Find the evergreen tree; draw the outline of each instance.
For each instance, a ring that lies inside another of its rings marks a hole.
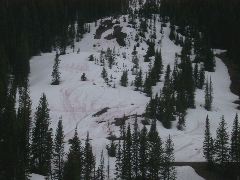
[[[111,144],[109,146],[108,144],[106,148],[108,152],[108,156],[113,157],[117,156],[116,155],[116,149],[117,147],[113,140],[111,140]]]
[[[134,55],[132,59],[133,65],[134,63],[134,68],[137,68],[138,70],[139,66],[139,60],[137,56],[138,55]],[[135,45],[134,47],[136,47]],[[135,53],[134,52],[134,54],[135,54]]]
[[[60,61],[59,56],[57,53],[54,61],[54,62],[52,74],[52,80],[51,84],[54,85],[59,85],[60,81],[60,76],[61,72],[60,74],[59,69]]]
[[[215,69],[215,59],[213,53],[213,51],[208,47],[206,47],[205,50],[205,55],[204,66],[205,70],[210,72],[214,72],[215,71],[214,67]]]
[[[152,95],[152,80],[150,76],[148,75],[147,74],[145,79],[144,86],[144,91],[148,97],[151,97]]]
[[[175,57],[174,68],[172,74],[172,81],[173,87],[175,91],[183,90],[183,88],[180,88],[181,83],[179,81],[181,80],[180,76],[181,78],[181,72],[178,68],[179,64],[178,63],[178,57],[176,53]]]
[[[195,62],[196,63],[200,63],[202,60],[202,58],[199,53],[195,53],[194,63]]]
[[[61,28],[63,29],[60,31],[60,36],[58,38],[58,48],[60,52],[59,54],[61,55],[65,55],[66,53],[67,43],[68,45],[67,40],[67,25],[65,24],[63,24]]]
[[[183,131],[186,125],[185,124],[185,115],[183,114],[182,113],[179,117],[178,124],[177,125],[177,129],[182,131],[182,129]]]
[[[78,136],[77,129],[75,129],[74,137],[73,138],[69,140],[70,148],[69,152],[67,155],[67,159],[65,163],[64,164],[64,168],[63,179],[66,180],[70,180],[68,179],[74,180],[78,180],[82,178],[83,164],[83,159],[82,161],[83,156],[82,147],[81,148],[81,143]]]
[[[212,165],[214,161],[214,144],[213,140],[211,136],[210,127],[209,119],[207,115],[205,129],[205,132],[203,144],[203,150],[204,156],[207,161],[209,165],[209,166],[213,166]]]
[[[170,129],[172,125],[171,121],[174,121],[175,119],[174,113],[175,111],[174,106],[175,102],[174,95],[172,92],[172,86],[169,86],[169,88],[166,88],[164,85],[163,90],[163,92],[164,94],[160,96],[161,98],[160,100],[162,105],[165,105],[161,108],[163,108],[162,113],[163,111],[162,123],[165,128]]]
[[[111,69],[114,62],[114,56],[111,49],[109,47],[106,52],[106,55],[105,56],[108,61],[109,67]]]
[[[101,77],[103,78],[106,83],[108,83],[108,75],[106,70],[104,66],[103,69],[101,73]]]
[[[157,115],[156,111],[157,112],[156,108],[157,110],[157,104],[158,106],[157,102],[158,98],[157,94],[155,98],[151,98],[149,102],[146,107],[145,114],[145,116],[146,118],[155,119]]]
[[[161,50],[160,52],[156,51],[155,56],[155,60],[153,66],[150,70],[149,73],[149,77],[151,81],[149,82],[151,82],[151,86],[155,86],[158,81],[159,83],[160,77],[160,76],[162,73],[162,63]]]
[[[151,61],[149,56],[148,55],[147,53],[144,57],[144,62],[150,62]]]
[[[161,165],[163,162],[163,155],[162,142],[158,134],[156,127],[156,120],[153,120],[151,126],[150,130],[148,134],[149,146],[149,152],[148,169],[148,178],[151,179],[159,179],[159,176],[161,172]]]
[[[100,54],[100,65],[103,66],[105,65],[104,53],[103,49]]]
[[[207,79],[205,86],[205,105],[204,106],[206,110],[211,110],[211,105],[209,95],[210,94],[209,91],[209,84]]]
[[[30,140],[31,120],[31,102],[29,94],[28,86],[27,82],[25,86],[26,87],[19,88],[19,106],[17,114],[18,132],[18,170],[17,168],[18,174],[18,178],[16,179],[28,179],[28,178],[30,171]]]
[[[109,157],[108,155],[108,159],[107,170],[107,177],[109,180],[110,176],[110,166]]]
[[[14,47],[15,46],[16,46],[14,52],[15,50],[15,54],[13,55],[12,54],[9,56],[13,56],[12,58],[14,57],[15,58],[11,60],[15,61],[15,63],[13,69],[14,69],[13,72],[15,76],[15,80],[17,85],[18,83],[21,87],[22,85],[22,84],[27,77],[30,71],[29,59],[30,55],[29,43],[27,40],[27,35],[24,33],[19,33],[18,42],[15,41]]]
[[[136,88],[134,89],[137,91],[140,89],[141,90],[143,82],[142,77],[142,70],[140,70],[136,76],[135,79],[134,84]]]
[[[197,87],[200,89],[202,89],[204,85],[205,79],[205,73],[204,68],[202,65],[199,73],[199,78]]]
[[[140,31],[144,33],[145,32],[147,32],[147,23],[145,19],[143,18],[141,19],[140,20]]]
[[[213,95],[213,90],[211,78],[210,77],[210,82],[208,82],[208,79],[205,86],[205,106],[204,106],[206,110],[211,111],[212,107]]]
[[[131,179],[132,177],[132,137],[131,132],[130,125],[129,123],[127,130],[126,136],[124,140],[125,149],[124,147],[123,151],[122,168],[122,178],[125,179]]]
[[[239,137],[240,133],[239,132],[240,128],[239,130],[238,114],[236,114],[233,124],[233,126],[231,136],[231,151],[230,149],[231,160],[234,162],[238,162],[240,161],[240,157],[239,154],[240,156]]]
[[[163,179],[166,180],[175,180],[176,178],[176,171],[174,165],[173,167],[174,160],[175,162],[174,153],[174,145],[170,136],[170,134],[167,140],[166,139],[165,148],[164,160],[163,171]]]
[[[135,177],[135,179],[140,177],[139,170],[139,150],[140,146],[139,141],[139,136],[140,134],[137,121],[137,115],[136,115],[134,123],[134,129],[132,135],[132,174],[134,179]]]
[[[163,66],[162,61],[162,57],[161,48],[160,51],[156,51],[155,56],[154,66],[156,70],[157,77],[158,81],[160,78],[160,74],[164,73],[162,72]]]
[[[34,121],[35,123],[32,134],[32,144],[31,148],[32,156],[31,162],[32,172],[39,174],[45,175],[46,176],[50,176],[51,174],[51,169],[52,149],[52,129],[49,128],[50,124],[50,120],[48,104],[47,99],[45,94],[43,94],[40,99],[39,104],[35,113]]]
[[[111,55],[108,59],[109,65],[109,67],[111,70],[114,63],[115,59],[112,53]]]
[[[182,74],[181,72],[182,78],[182,83],[184,83],[184,89],[186,90],[187,104],[189,108],[195,108],[195,85],[193,76],[192,63],[189,57],[190,56],[188,56],[182,54],[181,58],[181,62]]]
[[[121,179],[122,175],[122,153],[121,144],[120,140],[119,140],[117,148],[118,148],[117,151],[116,155],[115,168],[115,179]]]
[[[104,165],[104,161],[103,150],[101,153],[100,163],[99,166],[97,170],[97,175],[96,179],[99,180],[104,180],[105,178],[105,172]]]
[[[175,31],[175,29],[174,25],[171,24],[170,27],[170,33],[169,38],[172,42],[173,41],[176,39]]]
[[[8,76],[8,59],[5,51],[6,51],[4,47],[3,48],[1,44],[0,47],[0,78],[1,76],[0,85],[0,101],[2,102],[0,106],[1,111],[4,105],[4,103],[6,99],[7,92]]]
[[[148,155],[148,150],[147,133],[147,127],[146,129],[145,125],[141,131],[139,139],[140,143],[139,154],[139,167],[141,179],[146,179],[147,177],[147,171]]]
[[[78,17],[77,22],[77,30],[76,37],[76,41],[79,42],[81,38],[82,39],[83,38],[84,30],[84,23],[81,17]]]
[[[87,79],[86,74],[84,72],[81,77],[81,81],[86,81]]]
[[[53,175],[52,168],[53,151],[53,138],[52,138],[53,136],[52,131],[53,131],[51,127],[47,133],[47,137],[46,152],[48,152],[48,154],[46,156],[46,162],[47,166],[46,166],[48,170],[47,178],[45,179],[49,180],[53,178],[52,175]]]
[[[164,90],[168,88],[169,88],[171,82],[171,78],[170,73],[171,75],[171,69],[169,64],[168,63],[167,67],[164,78],[165,79],[164,84],[165,89],[163,89],[163,94],[164,92]]]
[[[74,45],[75,41],[74,43],[75,37],[75,23],[71,23],[69,28],[68,31],[69,44],[71,48],[71,50],[72,48],[74,53],[75,43]]]
[[[150,59],[149,58],[155,55],[155,43],[152,41],[147,40],[149,41],[147,41],[148,47],[144,60],[146,62],[150,62]]]
[[[122,125],[120,125],[120,137],[122,140],[124,140],[126,136],[126,126],[125,126],[125,123],[122,124]],[[125,146],[123,142],[123,150],[125,147],[124,147]],[[125,117],[125,113],[123,119],[127,118]],[[124,141],[123,141],[124,142]]]
[[[138,61],[139,61],[139,60],[136,55],[137,55],[137,51],[136,50],[137,46],[135,45],[134,44],[132,55],[133,55],[132,60],[132,62],[135,64],[136,57]],[[139,39],[139,38],[137,34],[136,33],[135,40],[137,43]]]
[[[120,82],[121,86],[127,87],[128,83],[128,72],[127,71],[123,71],[123,73],[121,77]]]
[[[93,174],[95,163],[95,159],[93,155],[92,148],[91,143],[90,145],[89,133],[87,133],[87,137],[85,141],[84,153],[83,155],[84,163],[83,163],[84,165],[83,169],[84,179],[89,180],[92,178],[93,178],[94,172]]]
[[[216,132],[216,138],[214,146],[215,152],[215,163],[221,166],[222,168],[229,160],[229,146],[228,141],[229,139],[226,128],[226,124],[223,116],[219,124],[219,126]]]
[[[194,70],[194,74],[193,72],[195,85],[197,87],[200,87],[198,86],[199,84],[199,76],[198,67],[198,63],[195,63]]]
[[[183,47],[181,53],[183,57],[184,55],[184,57],[188,55],[191,55],[192,43],[191,39],[189,39],[191,38],[187,36],[185,39]]]
[[[54,169],[53,167],[54,173],[54,178],[58,180],[62,180],[63,178],[63,174],[64,162],[63,157],[64,159],[64,135],[62,122],[62,118],[60,118],[58,124],[54,141],[54,146],[53,161]]]
[[[198,31],[196,34],[195,32],[194,39],[194,52],[197,56],[200,52],[201,50],[201,41],[200,34]]]
[[[181,41],[178,33],[176,35],[175,41],[175,45],[178,45],[176,46],[181,45]]]
[[[15,96],[16,92],[14,87],[13,89],[13,85],[10,84],[9,91],[8,93],[7,91],[6,104],[4,104],[3,111],[1,111],[2,115],[0,120],[1,126],[1,134],[0,153],[1,151],[0,158],[0,162],[1,160],[0,166],[1,170],[0,174],[0,178],[5,179],[15,179],[19,176],[17,175],[18,161],[18,156],[17,152],[18,148],[18,141],[17,137],[18,137],[16,117],[15,102]],[[21,174],[19,175],[22,175],[22,171],[20,172]]]
[[[213,84],[210,76],[209,90],[209,94],[210,92],[209,97],[210,102],[212,105],[213,99]]]
[[[92,53],[89,57],[89,61],[94,61],[94,57]]]

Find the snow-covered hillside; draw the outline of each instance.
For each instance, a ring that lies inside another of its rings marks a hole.
[[[203,180],[203,178],[202,178],[196,174],[196,172],[191,167],[185,166],[181,166],[183,167],[177,167],[176,172],[177,170],[177,179],[175,180]],[[35,174],[31,174],[30,180],[44,180],[44,177],[40,175]]]
[[[98,159],[102,149],[106,152],[106,145],[110,142],[107,138],[111,133],[117,136],[119,135],[119,127],[114,124],[116,118],[137,114],[142,115],[149,100],[145,94],[135,91],[131,83],[135,77],[130,71],[133,66],[132,59],[132,53],[135,43],[136,28],[133,28],[131,24],[128,24],[128,16],[120,16],[120,24],[116,24],[110,29],[104,32],[100,39],[93,39],[100,21],[97,22],[97,27],[94,23],[90,23],[90,33],[85,34],[82,40],[75,45],[75,52],[69,48],[66,55],[60,56],[61,64],[60,62],[61,81],[60,85],[55,86],[51,85],[51,74],[56,52],[44,54],[31,58],[30,90],[34,111],[37,106],[39,99],[42,93],[46,94],[48,100],[53,129],[55,129],[60,116],[62,116],[66,141],[73,136],[74,130],[77,127],[80,138],[83,140],[89,132],[94,151]],[[219,122],[222,115],[224,115],[229,127],[229,131],[231,130],[232,122],[237,111],[236,105],[232,102],[238,98],[229,91],[230,81],[227,69],[221,60],[216,57],[216,72],[206,74],[212,78],[214,92],[213,109],[210,113],[203,108],[204,100],[204,90],[196,90],[196,109],[188,110],[186,118],[186,129],[182,131],[177,130],[176,126],[177,122],[173,122],[173,128],[169,130],[164,128],[159,121],[157,125],[160,135],[164,141],[169,134],[173,137],[175,148],[175,155],[176,161],[204,161],[202,150],[202,145],[205,126],[205,118],[208,113],[211,125],[211,129],[214,135]],[[174,44],[169,38],[170,29],[169,25],[163,29],[163,34],[160,33],[161,24],[160,18],[156,15],[156,50],[161,48],[164,70],[169,63],[173,68],[175,56],[175,53],[180,53],[181,47]],[[101,49],[107,51],[107,48],[115,48],[116,56],[115,63],[110,70],[107,64],[105,67],[109,76],[112,75],[112,84],[115,84],[116,88],[107,85],[101,76],[102,66],[87,60],[92,53],[96,58],[99,58]],[[127,34],[127,38],[125,38],[126,46],[122,47],[117,43],[116,39],[108,40],[104,38],[113,32],[113,28],[118,25],[122,28],[122,32]],[[146,54],[147,46],[144,40],[137,49],[140,67],[143,71],[144,77],[149,68],[149,63],[145,62],[143,56]],[[129,87],[122,87],[119,83],[123,70],[128,70]],[[106,107],[109,108],[107,112],[97,117],[93,117],[94,114]],[[154,89],[155,93],[159,92],[164,83],[160,81]],[[80,81],[82,73],[86,73],[87,81]],[[110,158],[110,169],[114,169],[114,158]],[[185,175],[179,173],[179,179],[187,180]],[[133,124],[133,118],[129,118],[126,123]],[[141,118],[138,118],[139,126],[142,127]],[[177,172],[185,171],[183,167],[180,167]],[[197,179],[191,170],[190,173],[195,177],[190,179]],[[146,36],[150,36],[150,29]],[[68,145],[66,142],[66,151],[68,150]],[[80,49],[79,54],[76,50]]]

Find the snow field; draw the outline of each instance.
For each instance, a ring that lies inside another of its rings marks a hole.
[[[112,124],[115,118],[125,115],[142,114],[149,100],[143,93],[134,91],[134,87],[130,86],[126,87],[120,87],[119,82],[123,70],[129,70],[129,84],[134,80],[135,76],[131,74],[132,62],[132,53],[135,41],[136,30],[128,26],[128,22],[123,22],[123,16],[120,17],[120,26],[124,28],[121,30],[127,34],[126,43],[127,47],[120,47],[114,38],[112,41],[103,38],[114,31],[112,29],[103,33],[101,39],[94,39],[94,34],[96,30],[95,24],[90,22],[91,32],[84,35],[84,37],[80,42],[76,44],[75,52],[68,48],[66,55],[60,56],[60,61],[61,83],[57,86],[50,85],[52,68],[54,61],[55,53],[48,53],[31,58],[30,91],[34,111],[38,104],[39,99],[42,93],[46,94],[48,100],[52,122],[51,126],[55,129],[60,116],[62,116],[66,142],[73,136],[74,130],[77,127],[80,138],[83,142],[88,131],[89,133],[94,152],[96,154],[97,164],[102,150],[106,153],[106,145],[110,142],[106,138],[111,133],[119,136],[119,128]],[[157,127],[161,137],[164,141],[169,134],[171,135],[175,145],[175,155],[176,161],[204,161],[202,150],[202,145],[205,126],[205,119],[207,114],[209,115],[212,134],[214,135],[221,117],[223,114],[228,125],[228,131],[231,132],[232,122],[237,111],[234,102],[238,97],[230,92],[230,80],[227,69],[221,60],[216,57],[216,72],[212,73],[206,73],[206,77],[211,77],[213,84],[213,92],[214,96],[213,105],[213,111],[209,112],[203,108],[204,102],[204,90],[196,90],[196,109],[191,109],[187,111],[185,131],[178,131],[176,127],[177,122],[173,122],[173,128],[169,130],[164,128],[159,121]],[[174,44],[168,37],[170,31],[169,26],[165,28],[163,34],[159,33],[161,25],[157,16],[156,33],[157,31],[156,49],[161,49],[164,68],[169,64],[173,67],[175,57],[175,53],[180,53],[181,47]],[[110,70],[106,64],[108,76],[112,75],[117,88],[108,87],[101,77],[102,67],[94,63],[88,61],[88,57],[92,54],[98,59],[101,50],[106,50],[108,47],[115,48],[117,55],[115,61],[117,64]],[[178,175],[178,180],[202,179],[189,167],[177,167]],[[143,61],[147,48],[147,44],[143,41],[137,49],[140,67],[143,71],[143,78],[148,70],[150,64]],[[98,117],[91,116],[105,107],[111,108],[107,112]],[[160,82],[154,88],[154,92],[157,93],[163,85],[163,76]],[[115,158],[110,158],[110,163],[111,175],[113,175]],[[86,73],[88,81],[83,82],[80,79],[82,73]],[[139,126],[142,127],[141,118],[138,118]],[[130,119],[126,122],[133,124],[133,119]],[[36,179],[41,178],[34,175],[31,179]],[[126,58],[122,58],[122,53],[126,53]],[[80,54],[76,53],[77,49],[80,49]],[[66,153],[68,150],[68,144],[66,143]],[[146,37],[149,37],[149,33],[146,33]],[[100,20],[97,23],[99,26]],[[107,162],[107,157],[104,161]]]

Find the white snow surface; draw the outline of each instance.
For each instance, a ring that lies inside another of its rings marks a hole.
[[[84,140],[88,131],[90,136],[93,149],[98,161],[102,149],[106,153],[106,145],[110,142],[106,138],[110,133],[118,135],[120,129],[113,124],[115,118],[125,115],[142,114],[149,100],[144,94],[134,90],[134,86],[130,86],[135,77],[131,74],[132,62],[132,51],[135,44],[134,40],[136,32],[134,28],[128,27],[128,23],[123,21],[123,16],[120,17],[120,25],[127,34],[126,43],[126,47],[120,47],[115,39],[111,40],[104,39],[104,37],[113,31],[104,32],[101,39],[94,39],[94,34],[96,30],[95,24],[90,22],[91,32],[84,35],[83,39],[75,45],[75,53],[70,49],[67,50],[67,54],[60,56],[60,61],[61,83],[57,86],[50,85],[51,81],[51,74],[55,56],[55,52],[33,57],[30,62],[31,69],[30,78],[30,90],[33,107],[34,112],[36,108],[40,97],[44,92],[47,97],[50,109],[50,114],[52,122],[51,125],[55,131],[60,115],[62,117],[66,141],[73,136],[74,130],[77,127],[80,139]],[[196,90],[196,109],[187,110],[186,127],[184,131],[180,131],[176,129],[177,122],[173,122],[173,128],[169,130],[164,128],[159,121],[157,127],[161,137],[165,141],[166,137],[170,134],[174,142],[175,148],[175,157],[176,161],[204,161],[202,149],[206,115],[208,114],[210,119],[212,135],[215,136],[215,132],[222,115],[224,115],[229,127],[228,130],[230,132],[235,114],[237,113],[236,104],[233,103],[238,97],[230,92],[230,79],[227,68],[221,60],[216,57],[216,71],[213,73],[207,73],[206,76],[212,79],[214,92],[213,109],[210,113],[203,108],[204,102],[204,90]],[[165,28],[163,34],[159,33],[161,24],[157,16],[156,30],[157,34],[156,45],[156,49],[161,49],[164,67],[165,69],[168,63],[173,67],[175,57],[175,53],[180,53],[181,47],[174,44],[168,37],[170,31],[169,26]],[[88,60],[89,55],[93,54],[95,58],[99,58],[101,49],[106,50],[108,47],[115,48],[117,65],[115,64],[111,70],[106,63],[105,67],[109,76],[112,75],[117,88],[108,87],[101,77],[102,67]],[[143,41],[137,49],[140,61],[139,63],[144,75],[148,71],[149,63],[143,62],[143,56],[146,54],[147,44]],[[129,70],[129,87],[123,87],[118,84],[123,70]],[[92,115],[105,107],[111,108],[107,112],[98,117],[92,117]],[[155,93],[159,91],[163,85],[163,74],[161,81],[154,88]],[[86,73],[88,80],[84,82],[80,80],[82,73]],[[110,168],[114,170],[114,158],[110,158]],[[181,173],[189,168],[182,167],[177,170]],[[139,126],[142,127],[141,118],[138,118]],[[126,52],[126,60],[122,56],[122,52]],[[133,119],[129,119],[127,123],[133,124]],[[68,145],[66,142],[66,152],[68,151]],[[80,53],[76,52],[79,47]],[[150,33],[146,33],[147,38]]]
[[[177,178],[175,179],[180,180],[204,180],[203,178],[198,175],[192,167],[186,166],[179,166],[181,167],[176,167],[177,173]]]
[[[44,176],[43,176],[36,174],[30,174],[30,180],[45,180]]]
[[[188,166],[179,166],[181,167],[176,167],[176,178],[177,176],[176,180],[205,180],[199,176],[194,170],[194,169]],[[30,180],[43,180],[45,179],[44,176],[43,176],[36,174],[31,174],[30,176]]]

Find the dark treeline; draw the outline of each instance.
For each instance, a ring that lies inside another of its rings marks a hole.
[[[33,55],[38,55],[45,52],[50,52],[55,50],[60,54],[64,54],[67,46],[75,47],[73,42],[80,41],[86,31],[84,25],[86,23],[105,16],[121,14],[127,12],[128,1],[122,0],[40,0],[1,0],[0,3],[0,92],[0,179],[26,179],[30,171],[35,172],[49,170],[49,163],[42,163],[37,158],[33,159],[28,155],[33,153],[33,149],[30,145],[30,138],[33,125],[31,115],[31,101],[29,96],[28,83],[28,75],[30,71],[29,60]],[[16,92],[19,92],[19,106],[16,110]],[[50,140],[52,135],[48,132],[48,136],[44,139]],[[48,160],[50,157],[42,157],[40,158]],[[46,148],[53,145],[47,144]],[[45,128],[46,133],[49,130]],[[29,167],[31,160],[31,169]],[[45,148],[43,151],[48,152]],[[36,143],[36,147],[40,147]]]
[[[208,163],[208,168],[213,172],[215,172],[219,174],[223,177],[223,179],[227,178],[228,180],[231,176],[231,179],[237,179],[239,176],[239,172],[240,150],[240,143],[239,139],[240,135],[239,124],[238,114],[236,114],[233,123],[231,134],[228,133],[227,123],[226,122],[224,116],[222,116],[221,121],[220,119],[219,125],[216,131],[216,136],[214,139],[211,133],[211,129],[210,127],[211,121],[207,115],[206,121],[204,139],[203,146],[203,150],[204,156]]]
[[[64,54],[67,46],[70,45],[74,47],[74,42],[80,40],[85,32],[84,27],[84,23],[98,19],[104,16],[125,13],[127,10],[128,4],[127,0],[76,0],[6,0],[1,0],[0,3],[0,82],[0,122],[2,121],[4,110],[7,104],[9,91],[7,92],[12,80],[14,79],[14,83],[13,88],[17,86],[22,87],[26,86],[27,78],[30,71],[29,60],[31,56],[40,54],[42,52],[51,52],[52,50],[56,50],[60,53]]]
[[[115,170],[115,179],[119,179],[130,180],[130,179],[137,180],[155,180],[159,179],[168,180],[176,180],[176,170],[173,164],[175,160],[174,155],[174,145],[170,135],[164,143],[158,133],[155,119],[152,121],[151,126],[149,132],[145,125],[140,131],[137,121],[137,117],[135,117],[135,121],[133,127],[133,132],[131,129],[130,123],[126,128],[125,125],[121,125],[120,132],[122,143],[119,139],[119,142],[115,148],[116,153]]]
[[[223,48],[228,50],[229,55],[233,62],[237,64],[240,68],[240,61],[238,61],[240,53],[239,49],[240,41],[240,37],[239,33],[240,27],[240,1],[236,0],[200,0],[196,1],[188,0],[162,0],[161,3],[161,12],[160,10],[162,16],[169,16],[171,21],[175,24],[184,27],[190,25],[198,29],[203,32],[207,35],[212,46],[218,48]]]
[[[0,45],[0,65],[1,63],[0,72],[9,72],[16,76],[17,84],[21,84],[23,79],[25,79],[30,71],[29,66],[29,58],[34,55],[40,54],[42,52],[49,52],[60,47],[65,48],[74,36],[82,38],[80,37],[83,32],[83,24],[89,21],[93,21],[94,19],[109,15],[113,15],[119,13],[123,13],[127,10],[128,4],[126,0],[87,0],[89,1],[81,0],[40,0],[42,1],[34,0],[2,0],[0,3],[0,36],[1,40]],[[76,29],[70,27],[76,27],[73,25],[77,25]],[[3,77],[0,84],[3,84]]]

